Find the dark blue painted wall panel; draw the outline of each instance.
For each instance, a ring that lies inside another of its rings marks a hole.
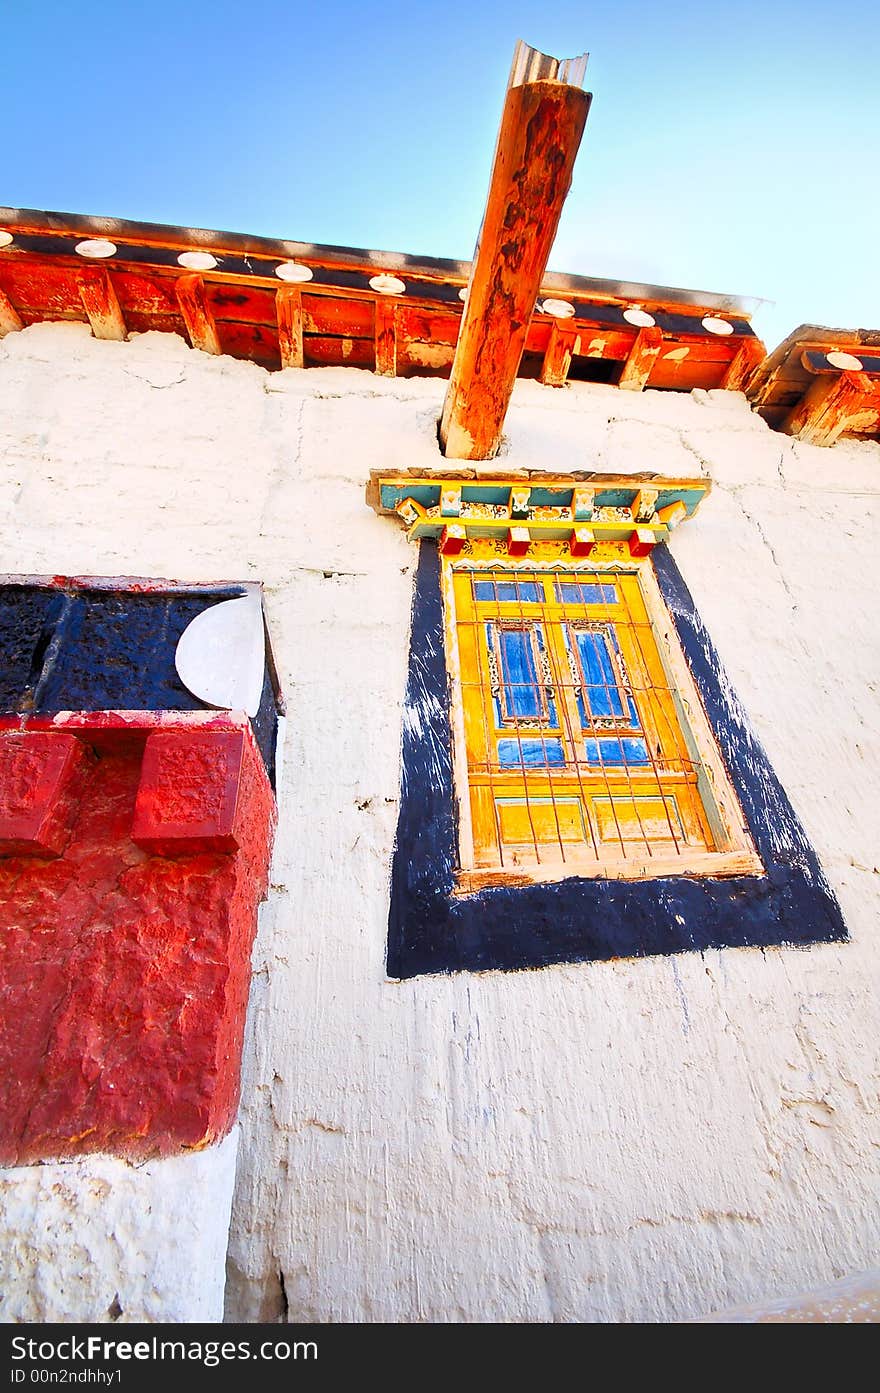
[[[245,593],[240,587],[221,587],[184,593],[159,590],[148,592],[8,584],[0,587],[0,710],[6,713],[119,710],[206,710],[206,704],[187,690],[178,677],[174,659],[177,642],[192,619],[205,608]],[[260,708],[252,724],[270,776],[274,782],[274,754],[278,712],[267,663]]]

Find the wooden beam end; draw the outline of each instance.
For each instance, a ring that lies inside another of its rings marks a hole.
[[[175,282],[176,298],[193,348],[218,356],[222,351],[213,315],[208,303],[204,280],[201,274],[194,272],[180,275]]]

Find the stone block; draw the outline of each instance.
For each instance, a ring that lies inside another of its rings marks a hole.
[[[235,852],[242,844],[242,827],[246,812],[246,800],[239,797],[247,748],[244,731],[157,731],[146,740],[131,839],[142,848],[161,855],[190,855],[200,852]]]
[[[88,756],[81,742],[71,735],[59,732],[7,732],[0,734],[0,857],[19,856],[57,857],[62,853],[69,838]]]

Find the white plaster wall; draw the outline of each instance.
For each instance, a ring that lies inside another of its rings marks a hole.
[[[673,1320],[805,1289],[874,1265],[880,1237],[877,1086],[880,725],[877,624],[880,447],[852,443],[821,451],[772,434],[735,394],[632,394],[580,383],[561,391],[520,382],[509,417],[507,455],[489,467],[711,473],[715,486],[697,521],[675,532],[672,548],[735,685],[840,897],[853,941],[805,950],[738,950],[528,971],[386,981],[384,951],[414,554],[394,520],[376,518],[362,498],[370,467],[430,469],[438,464],[435,427],[445,385],[437,380],[391,381],[346,368],[268,375],[256,366],[194,353],[176,338],[150,334],[123,345],[93,341],[83,326],[38,325],[0,344],[0,496],[7,511],[4,569],[27,572],[132,573],[195,580],[262,578],[289,714],[285,780],[271,892],[256,945],[238,1177],[229,1254],[228,1316],[248,1320]]]
[[[219,1321],[223,1316],[223,1273],[235,1176],[236,1129],[219,1145],[180,1157],[132,1165],[110,1156],[0,1170],[0,1322],[90,1322],[111,1323]]]

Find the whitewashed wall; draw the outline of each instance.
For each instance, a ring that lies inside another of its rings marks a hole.
[[[509,417],[507,454],[492,466],[711,474],[715,486],[698,519],[675,533],[672,548],[734,683],[819,854],[848,920],[852,943],[801,950],[739,950],[528,971],[387,981],[384,950],[414,554],[394,520],[377,518],[363,503],[369,468],[437,467],[436,422],[445,385],[437,380],[388,381],[349,368],[268,374],[255,366],[193,352],[177,338],[149,333],[124,345],[94,341],[83,326],[39,325],[0,343],[0,470],[5,571],[151,575],[192,581],[261,578],[290,716],[272,891],[255,949],[237,1184],[230,1239],[227,1314],[234,1319],[662,1321],[801,1290],[875,1264],[880,1238],[877,1095],[880,724],[876,598],[880,584],[880,447],[865,443],[818,450],[771,433],[737,394],[629,394],[581,383],[560,391],[519,383]],[[160,1251],[171,1236],[160,1221],[130,1239]],[[170,1302],[164,1319],[191,1318]]]

